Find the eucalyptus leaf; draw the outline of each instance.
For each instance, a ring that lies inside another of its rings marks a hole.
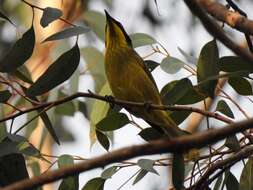
[[[0,103],[5,103],[10,99],[12,95],[9,90],[2,90],[4,91],[0,91]]]
[[[104,41],[105,33],[106,18],[105,17],[102,13],[96,11],[90,10],[86,11],[85,12],[83,15],[84,22],[88,25],[95,34],[103,41]]]
[[[219,59],[219,69],[220,71],[229,72],[248,71],[246,72],[252,73],[253,71],[253,64],[249,62],[246,61],[240,57],[236,56],[224,56]]]
[[[228,190],[239,190],[239,184],[236,178],[230,171],[226,171],[225,174],[225,184]]]
[[[139,182],[139,181],[145,177],[148,172],[147,170],[141,169],[140,171],[134,180],[132,185],[134,185]]]
[[[119,167],[117,166],[113,166],[111,167],[110,167],[106,169],[102,172],[101,177],[104,179],[108,179],[112,177],[119,169]]]
[[[147,141],[157,140],[162,138],[165,137],[163,134],[154,128],[152,127],[148,127],[150,128],[146,128],[141,131],[138,135],[140,135],[142,138],[143,139]]]
[[[218,111],[227,116],[231,118],[234,118],[233,112],[232,111],[228,105],[224,100],[220,100],[217,105],[216,110],[217,111]]]
[[[204,45],[204,46],[201,51],[200,54],[197,65],[197,75],[198,83],[199,83],[205,80],[210,77],[215,76],[217,76],[219,73],[218,64],[219,58],[219,54],[216,42],[217,41],[213,40]],[[218,80],[211,80],[202,85],[200,85],[200,88],[201,90],[212,98],[214,97],[215,90]]]
[[[228,81],[228,82],[230,85],[238,94],[243,95],[251,95],[253,94],[252,91],[252,87],[248,80],[244,78],[240,77],[230,77]]]
[[[147,171],[148,172],[149,172],[159,175],[157,171],[154,169],[154,165],[155,161],[154,160],[146,159],[140,159],[137,161],[137,165],[142,169]]]
[[[96,131],[96,136],[98,141],[103,147],[106,151],[108,151],[110,146],[110,142],[107,136],[103,133],[97,130]]]
[[[96,125],[96,128],[102,131],[113,131],[118,129],[124,126],[130,122],[126,114],[122,113],[113,113],[115,114],[110,114],[110,115],[106,117],[102,120]]]
[[[245,166],[244,166],[241,174],[240,179],[239,189],[242,190],[249,190],[253,189],[253,157],[249,157],[248,161],[247,161]]]
[[[0,72],[5,72],[10,73],[8,72],[13,72],[19,67],[25,63],[31,56],[32,55],[35,43],[35,35],[33,25],[28,31],[23,34],[22,38],[17,41],[13,46],[9,52],[1,59],[0,64]]]
[[[96,177],[98,178],[94,178],[90,180],[86,183],[82,189],[83,190],[103,190],[104,188],[104,184],[106,180],[107,179],[100,178],[102,177]]]
[[[151,45],[157,42],[153,37],[147,34],[143,33],[136,33],[132,34],[129,36],[132,42],[133,47],[135,48],[148,45]]]
[[[224,145],[230,149],[236,152],[240,150],[241,149],[240,144],[240,143],[235,135],[234,135],[227,137]]]
[[[52,89],[65,81],[70,78],[70,77],[74,72],[77,68],[80,60],[80,53],[78,45],[76,44],[73,48],[63,54],[51,65],[49,67],[37,80],[26,92],[26,95],[30,97],[33,96],[37,96],[49,91]]]
[[[45,28],[46,27],[52,22],[60,18],[63,14],[61,10],[56,8],[49,7],[45,7],[47,8],[44,8],[42,16],[40,22],[41,26]]]
[[[177,58],[169,56],[167,56],[167,57],[163,59],[160,65],[162,70],[170,74],[174,74],[178,72],[185,64],[185,63]]]
[[[50,41],[59,40],[69,38],[75,36],[77,36],[88,32],[91,30],[87,27],[81,26],[77,26],[73,27],[67,28],[50,36],[45,39],[42,43]]]
[[[180,190],[183,189],[184,177],[184,169],[185,171],[184,162],[184,158],[182,154],[175,154],[173,155],[172,168],[172,181],[175,188],[176,189]]]

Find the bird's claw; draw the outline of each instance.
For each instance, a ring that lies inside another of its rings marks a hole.
[[[115,102],[114,104],[115,100],[114,97],[110,95],[105,95],[105,98],[106,100],[109,104],[111,109],[113,109],[115,106]]]

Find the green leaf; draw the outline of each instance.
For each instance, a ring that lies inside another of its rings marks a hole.
[[[67,101],[69,102],[65,102],[65,103],[60,105],[55,108],[55,113],[60,114],[58,115],[70,116],[74,116],[74,114],[76,110],[75,111],[75,106],[73,102],[74,101]],[[65,93],[60,92],[58,98],[61,99],[67,97],[67,95],[63,94]]]
[[[239,184],[237,180],[233,174],[229,171],[226,171],[225,174],[225,184],[228,190],[239,190]]]
[[[240,144],[236,136],[234,135],[227,137],[224,145],[230,149],[236,152],[240,150],[241,149]]]
[[[11,23],[11,24],[15,26],[13,22],[4,14],[1,12],[0,13],[0,18],[4,19]]]
[[[83,15],[84,22],[88,25],[95,34],[103,41],[104,41],[105,33],[106,18],[105,17],[102,13],[95,11],[85,11],[85,13]]]
[[[193,112],[189,111],[174,111],[170,113],[170,116],[174,122],[178,125],[182,123],[186,118],[187,120],[187,117]]]
[[[191,55],[190,55],[184,51],[184,50],[179,47],[177,47],[181,54],[185,57],[186,61],[192,64],[196,64],[198,60],[197,59],[197,58]]]
[[[160,65],[160,64],[154,61],[150,60],[145,60],[144,63],[146,65],[150,72],[152,72],[156,67]]]
[[[130,122],[126,114],[122,113],[113,113],[115,114],[110,114],[110,115],[106,117],[102,120],[96,125],[96,128],[102,131],[111,131],[116,130],[124,126]]]
[[[23,81],[29,84],[33,84],[33,81],[32,80],[29,72],[25,65],[23,65],[18,68],[17,69],[13,74],[14,76]]]
[[[103,101],[95,100],[95,101],[90,112],[90,141],[91,147],[96,141],[96,124],[98,123],[106,116],[110,106],[109,105],[108,103]],[[102,96],[109,95],[111,95],[112,94],[108,83],[106,83],[103,87],[102,89],[98,94]]]
[[[253,189],[253,157],[249,157],[248,161],[247,162],[242,171],[240,178],[240,182],[239,189],[242,190],[249,190]]]
[[[129,36],[132,42],[133,48],[141,47],[142,46],[151,45],[157,42],[153,37],[147,34],[143,33],[136,33],[132,34]]]
[[[96,131],[96,135],[98,142],[102,145],[104,149],[108,151],[110,146],[110,142],[107,136],[103,133],[97,130]]]
[[[192,84],[190,80],[188,78],[184,78],[178,81],[173,81],[164,86],[160,94],[161,94],[162,102],[167,105],[172,105],[176,103],[183,97],[185,96],[188,91],[188,90],[192,88]]]
[[[51,65],[49,67],[37,80],[26,92],[26,95],[30,97],[33,96],[37,96],[49,91],[60,84],[67,80],[74,72],[77,68],[79,63],[80,57],[80,53],[78,45],[76,44],[73,48],[63,54]]]
[[[198,61],[197,68],[197,75],[198,83],[202,82],[200,81],[205,81],[207,78],[218,75],[219,73],[218,66],[219,54],[216,42],[217,41],[213,40],[209,42],[202,48]],[[217,84],[217,80],[211,80],[200,86],[201,91],[202,91],[207,94],[212,98],[214,97],[215,89]]]
[[[79,188],[79,182],[78,175],[74,175],[76,176],[72,176],[64,178],[61,183],[58,189],[61,190],[78,190]],[[72,156],[68,155],[63,155],[58,158],[58,167],[61,168],[73,165],[74,164],[74,160]]]
[[[223,175],[220,175],[217,180],[214,186],[214,189],[212,190],[220,190],[220,187],[223,179]]]
[[[60,18],[63,14],[61,10],[56,8],[49,7],[45,7],[47,8],[44,8],[42,16],[40,21],[40,25],[45,28],[46,27],[52,22]]]
[[[45,40],[44,39],[42,43],[49,41],[59,40],[68,38],[79,35],[89,32],[91,30],[87,27],[81,26],[76,26],[74,27],[68,28],[54,34],[48,37]]]
[[[252,87],[250,83],[245,79],[241,77],[230,77],[228,81],[228,82],[231,86],[238,94],[243,95],[252,95]]]
[[[147,170],[141,169],[140,171],[133,182],[132,186],[133,185],[134,185],[139,182],[139,181],[145,177],[148,172]]]
[[[140,135],[144,140],[148,141],[157,140],[162,138],[165,137],[163,134],[154,128],[152,127],[148,127],[150,128],[146,128],[141,131],[138,135]]]
[[[217,105],[216,110],[217,111],[218,111],[227,116],[231,118],[234,118],[233,112],[232,111],[228,105],[224,100],[220,100]]]
[[[112,177],[119,169],[119,167],[117,166],[113,166],[111,167],[110,167],[106,169],[102,172],[101,177],[104,179],[108,179]]]
[[[157,171],[153,168],[153,166],[155,162],[154,160],[146,159],[140,159],[137,161],[137,165],[142,169],[148,172],[149,172],[159,175]]]
[[[96,177],[98,178],[94,178],[90,180],[86,183],[82,189],[83,190],[103,190],[104,188],[104,184],[106,180],[107,179],[100,178],[102,177]]]
[[[10,92],[11,91],[5,90],[4,91],[0,91],[0,103],[5,103],[9,100],[12,95]]]
[[[9,52],[3,57],[0,62],[0,72],[5,72],[10,73],[8,72],[13,72],[19,67],[25,63],[31,56],[32,55],[35,43],[35,35],[33,25],[28,31],[23,34],[22,38],[17,41],[13,46]]]
[[[183,189],[184,177],[184,169],[185,171],[184,162],[184,158],[182,154],[175,154],[173,155],[172,170],[172,181],[175,188],[175,189],[179,190]]]
[[[176,58],[169,56],[167,56],[167,57],[163,59],[160,65],[162,70],[170,74],[174,74],[178,72],[185,64],[184,62]]]
[[[240,57],[234,56],[224,56],[226,57],[221,57],[219,60],[219,69],[220,71],[229,72],[248,71],[246,72],[252,73],[253,71],[253,67],[252,63],[248,62],[244,60]]]
[[[106,82],[106,78],[104,64],[104,57],[102,52],[101,52],[97,49],[93,47],[85,47],[81,49],[81,54],[85,61],[87,65],[88,70],[94,79],[95,81],[95,91],[98,92],[99,92],[105,83]]]

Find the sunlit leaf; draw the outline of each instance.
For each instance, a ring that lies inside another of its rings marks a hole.
[[[103,190],[104,188],[104,184],[106,180],[107,179],[100,178],[102,177],[96,177],[98,178],[94,178],[90,180],[86,183],[82,189],[83,190]]]
[[[113,166],[111,167],[110,167],[106,169],[102,172],[101,177],[104,179],[109,179],[110,178],[118,171],[119,167],[117,166]]]
[[[157,42],[153,37],[147,34],[143,33],[136,33],[132,34],[129,36],[132,42],[133,47],[135,48],[148,45],[151,45]]]
[[[43,13],[41,18],[40,23],[42,27],[46,27],[52,22],[56,20],[62,16],[63,14],[61,10],[59,9],[50,7],[46,7],[45,9],[44,7]]]
[[[111,131],[116,130],[124,126],[130,122],[126,114],[122,113],[115,113],[106,117],[102,120],[96,125],[96,128],[102,131]]]
[[[107,136],[103,133],[97,130],[96,131],[96,136],[98,141],[105,149],[106,150],[108,151],[110,146],[110,142]]]
[[[215,76],[216,76],[219,74],[218,65],[219,58],[219,54],[216,42],[217,41],[213,40],[209,42],[202,48],[198,61],[197,68],[197,75],[198,83],[205,80],[210,77]],[[212,98],[214,97],[215,90],[217,82],[217,80],[211,80],[202,85],[200,85],[201,90]]]
[[[106,20],[105,15],[99,12],[89,10],[84,12],[83,17],[84,21],[92,30],[102,41],[104,41],[105,33],[105,28]]]
[[[237,93],[241,95],[251,95],[253,94],[252,91],[252,87],[248,80],[244,78],[240,77],[230,77],[228,81],[228,82]]]
[[[179,189],[183,189],[184,177],[184,169],[185,171],[184,162],[184,158],[182,154],[175,154],[173,155],[172,168],[172,179],[174,187],[179,190]]]
[[[224,100],[220,100],[217,105],[216,110],[217,111],[218,111],[231,118],[234,118],[233,112],[232,111],[228,105]]]
[[[185,64],[184,62],[174,57],[169,56],[165,58],[164,58],[161,63],[160,65],[162,70],[170,74],[174,74],[178,72]]]
[[[0,72],[5,72],[10,73],[8,72],[13,72],[19,67],[25,63],[31,56],[32,55],[35,43],[35,35],[33,25],[28,31],[23,34],[22,38],[17,41],[13,46],[9,52],[1,59],[0,64]]]
[[[240,182],[239,189],[242,190],[249,190],[253,189],[253,157],[249,157],[248,161],[247,162],[242,171],[240,178]]]
[[[145,171],[149,172],[159,175],[157,171],[154,169],[154,165],[155,161],[154,160],[146,159],[140,159],[137,161],[137,165],[144,170],[147,170]]]
[[[133,182],[132,186],[133,185],[134,185],[144,178],[148,172],[147,170],[141,169],[140,171]]]
[[[87,27],[81,26],[75,26],[77,27],[73,27],[65,29],[50,36],[45,39],[42,43],[49,41],[59,40],[68,38],[79,35],[89,32],[91,30]]]
[[[51,65],[49,67],[37,80],[26,92],[27,96],[37,96],[49,91],[60,84],[67,80],[74,72],[77,68],[79,63],[80,57],[80,53],[78,45],[76,44],[73,48],[63,54]]]

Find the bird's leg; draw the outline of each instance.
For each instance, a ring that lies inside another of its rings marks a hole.
[[[111,95],[105,95],[105,98],[106,100],[109,104],[111,109],[113,109],[115,106],[115,98]]]

